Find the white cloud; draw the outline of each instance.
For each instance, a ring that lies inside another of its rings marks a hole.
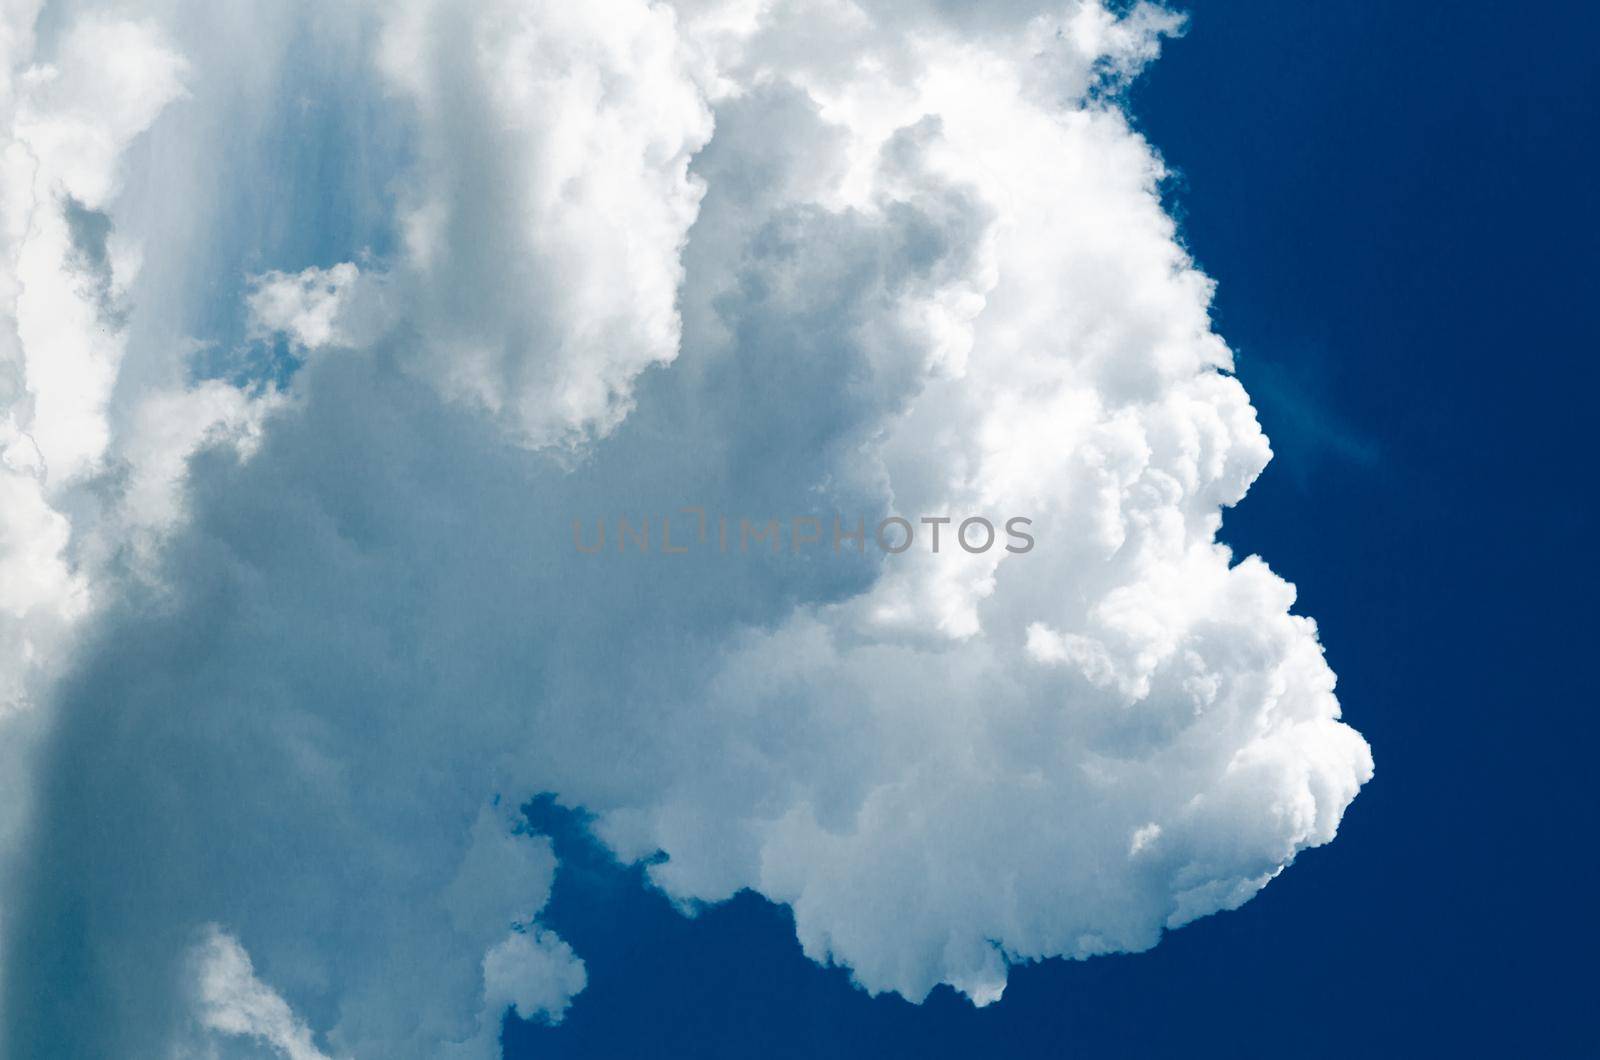
[[[198,1018],[204,1028],[221,1035],[253,1038],[270,1046],[286,1060],[327,1060],[326,1055],[315,1046],[311,1033],[281,997],[256,977],[249,955],[236,940],[215,925],[209,925],[194,952]]]
[[[1103,90],[1134,74],[1179,21],[1146,5],[1117,20],[1096,4],[678,3],[406,5],[216,9],[172,0],[120,38],[141,77],[126,104],[79,92],[115,150],[73,148],[74,214],[17,168],[6,215],[55,218],[12,228],[11,260],[68,308],[78,379],[36,368],[52,335],[22,300],[6,361],[8,423],[0,647],[14,655],[55,623],[86,628],[25,781],[28,840],[10,839],[0,1019],[13,1049],[46,1039],[91,1052],[156,1053],[191,1030],[186,940],[208,923],[229,1030],[290,1048],[356,1056],[493,1055],[502,1012],[557,1021],[586,982],[582,960],[539,922],[557,868],[547,840],[522,833],[513,808],[540,790],[586,809],[620,858],[650,858],[653,882],[689,905],[752,889],[791,906],[806,953],[845,965],[865,988],[919,999],[941,982],[993,1003],[1013,962],[1149,948],[1165,929],[1244,902],[1306,848],[1327,842],[1372,766],[1366,743],[1343,722],[1313,621],[1291,613],[1295,591],[1256,557],[1238,561],[1215,538],[1272,453],[1209,319],[1210,282],[1190,262],[1159,199],[1162,163]],[[1032,552],[577,557],[570,520],[668,514],[685,504],[746,516],[1021,515],[1032,518]],[[197,378],[205,351],[280,334],[298,351],[342,347],[250,378]],[[37,44],[67,83],[76,23]],[[19,975],[54,983],[51,1005],[23,1005]],[[260,183],[238,199],[200,172]]]
[[[291,276],[275,270],[255,278],[252,291],[247,298],[252,334],[259,336],[284,335],[297,346],[312,348],[348,341],[339,319],[353,287],[359,278],[359,271],[353,263],[345,262],[325,270],[313,267]]]
[[[106,307],[101,296],[117,279],[109,274],[110,262],[94,262],[87,232],[73,222],[104,206],[117,188],[119,154],[182,90],[183,60],[169,49],[159,30],[148,24],[92,15],[76,20],[58,44],[52,62],[32,64],[19,76],[19,97],[8,140],[17,164],[7,196],[28,221],[14,249],[15,321],[33,407],[32,433],[53,482],[62,483],[91,470],[110,444],[107,411],[123,350],[121,334],[105,325]]]
[[[408,286],[422,334],[414,363],[449,394],[479,402],[530,443],[562,442],[588,431],[609,429],[629,410],[632,379],[645,367],[674,358],[680,334],[675,299],[682,273],[677,256],[696,213],[701,188],[688,176],[689,159],[711,134],[711,118],[692,79],[670,7],[629,0],[534,5],[494,0],[463,10],[458,4],[422,0],[399,7],[386,26],[380,60],[387,78],[415,109],[418,162],[400,208]]]
[[[541,1017],[558,1022],[574,996],[583,990],[586,980],[582,963],[575,958],[569,946],[548,930],[536,929],[532,932],[514,932],[487,952],[484,959],[486,1008],[493,1013],[513,1007],[521,1019],[532,1020]]]

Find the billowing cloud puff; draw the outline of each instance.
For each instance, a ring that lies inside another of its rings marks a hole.
[[[1305,848],[1327,842],[1373,765],[1365,741],[1344,723],[1313,624],[1268,565],[1217,543],[1222,511],[1241,500],[1271,454],[1208,313],[1212,285],[1192,264],[1160,202],[1161,160],[1120,112],[1116,91],[1181,23],[1149,4],[1115,17],[1097,3],[473,3],[210,5],[164,0],[140,11],[83,2],[6,24],[5,313],[0,369],[0,626],[4,808],[0,816],[0,1039],[13,1054],[208,1055],[494,1056],[503,1013],[557,1022],[585,985],[582,958],[538,920],[559,865],[516,809],[541,791],[589,812],[597,836],[685,907],[752,889],[791,906],[806,954],[846,966],[862,987],[919,999],[940,982],[988,1004],[1018,961],[1147,949],[1168,929],[1245,902]],[[879,526],[914,537],[901,553],[879,547]]]
[[[643,367],[674,358],[680,335],[674,300],[683,273],[678,259],[703,188],[689,176],[690,158],[711,135],[711,114],[689,72],[687,43],[678,35],[671,7],[628,0],[600,0],[579,4],[488,2],[463,12],[458,4],[439,1],[402,5],[383,30],[377,66],[414,110],[415,163],[398,204],[403,250],[400,268],[415,311],[414,364],[447,393],[475,400],[530,442],[557,443],[590,429],[607,430],[627,411],[632,380]]]

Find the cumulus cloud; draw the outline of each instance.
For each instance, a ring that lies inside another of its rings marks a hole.
[[[591,813],[597,836],[685,907],[753,890],[792,907],[804,952],[914,1001],[946,982],[981,1005],[1001,998],[1011,963],[1147,949],[1168,929],[1245,902],[1306,848],[1330,841],[1373,761],[1341,713],[1314,624],[1262,559],[1234,557],[1217,533],[1272,454],[1208,316],[1212,284],[1191,263],[1160,200],[1161,158],[1129,125],[1116,94],[1182,21],[1148,4],[1115,16],[1099,3],[471,3],[211,5],[164,0],[130,23],[90,2],[8,24],[5,335],[0,379],[0,646],[9,672],[0,936],[0,1042],[20,1056],[45,1043],[92,1056],[272,1047],[285,1056],[495,1056],[502,1015],[558,1021],[585,987],[583,961],[540,920],[558,864],[516,809],[542,791]],[[1028,517],[1032,550],[828,548],[834,516],[870,527],[893,515]],[[723,553],[696,535],[698,516],[817,521],[823,544]],[[577,552],[570,526],[651,518],[655,551]],[[695,548],[662,554],[664,519]]]

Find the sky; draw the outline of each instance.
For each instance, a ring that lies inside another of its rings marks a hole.
[[[1130,5],[746,4],[292,4],[228,9],[170,1],[17,5],[5,15],[4,329],[0,339],[0,1053],[19,1056],[924,1056],[1588,1052],[1589,824],[1591,515],[1581,440],[1593,374],[1593,213],[1575,202],[1596,159],[1595,13],[1559,4],[1534,20],[1503,5]],[[1030,515],[1038,546],[1024,553],[881,551],[582,555],[567,529],[671,511],[768,517]]]

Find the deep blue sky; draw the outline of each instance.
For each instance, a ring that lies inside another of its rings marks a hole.
[[[577,823],[544,806],[534,816],[557,833],[563,863],[549,920],[586,960],[591,981],[560,1028],[507,1024],[511,1057],[921,1057],[991,1055],[1473,1053],[1596,1055],[1592,760],[1596,757],[1592,463],[1596,379],[1597,227],[1591,193],[1600,164],[1600,5],[1301,3],[1232,0],[1193,8],[1189,35],[1173,44],[1131,95],[1136,119],[1177,171],[1169,195],[1196,258],[1220,284],[1216,316],[1280,456],[1224,529],[1239,553],[1259,551],[1300,589],[1300,610],[1319,619],[1347,717],[1372,743],[1378,767],[1331,846],[1311,852],[1240,911],[1187,926],[1149,954],[1018,968],[1002,1003],[980,1012],[943,989],[922,1006],[863,994],[801,956],[786,911],[747,896],[688,921],[586,844]]]

